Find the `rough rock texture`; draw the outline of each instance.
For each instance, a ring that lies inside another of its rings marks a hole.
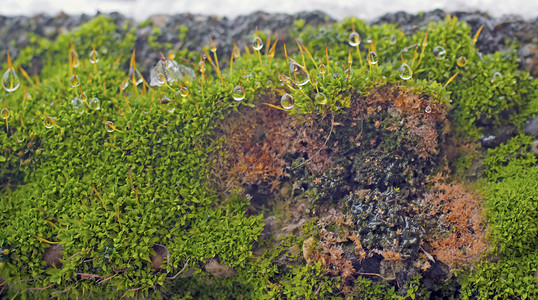
[[[537,115],[527,124],[524,130],[525,133],[533,136],[538,137],[538,115]]]
[[[523,45],[519,49],[520,62],[522,69],[528,71],[534,76],[538,76],[538,17],[534,19],[527,21],[518,16],[508,16],[500,18],[494,18],[483,12],[451,12],[451,15],[455,16],[459,19],[467,22],[472,29],[473,35],[483,24],[484,27],[477,42],[477,46],[482,53],[486,54],[504,50],[508,39],[517,41]],[[426,13],[415,15],[403,12],[399,12],[387,14],[373,21],[372,24],[394,23],[398,25],[404,33],[410,34],[426,26],[429,22],[440,21],[444,19],[446,15],[445,11],[438,9]]]
[[[197,52],[210,44],[210,35],[218,48],[219,57],[230,57],[234,42],[242,49],[244,45],[248,45],[255,30],[271,35],[284,42],[289,41],[290,31],[294,29],[294,21],[304,19],[304,26],[329,24],[335,21],[325,13],[318,11],[291,14],[273,14],[258,12],[233,18],[189,14],[157,15],[150,17],[151,24],[138,28],[136,48],[137,60],[146,72],[161,55],[155,50],[150,48],[147,40],[155,27],[159,29],[158,42],[170,43],[173,49],[186,49]],[[475,33],[483,24],[484,26],[477,44],[482,53],[491,53],[505,48],[507,38],[520,42],[519,55],[522,69],[529,71],[534,76],[538,76],[538,18],[528,21],[515,16],[496,19],[485,13],[477,12],[456,12],[451,14],[467,22]],[[0,57],[4,57],[7,49],[13,57],[17,57],[18,51],[29,44],[29,38],[25,33],[31,33],[50,38],[55,38],[61,33],[68,31],[90,20],[93,16],[60,14],[56,16],[39,15],[32,17],[22,16],[12,17],[0,16],[0,39],[7,47],[0,48]],[[434,10],[426,13],[416,15],[400,12],[385,15],[373,21],[371,24],[394,23],[401,27],[404,33],[409,34],[425,26],[429,22],[442,20],[446,14],[443,10]],[[118,13],[107,14],[114,19],[116,24],[121,25],[126,21],[133,23],[135,22]],[[189,28],[184,39],[180,39],[180,25]]]

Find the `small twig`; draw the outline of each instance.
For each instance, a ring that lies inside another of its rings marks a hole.
[[[96,282],[99,284],[101,284],[113,278],[119,274],[120,274],[118,271],[117,273],[104,279],[101,279],[103,280]]]
[[[190,258],[188,258],[183,268],[175,275],[171,277],[166,277],[166,279],[172,280],[174,279],[185,270],[186,266],[187,267],[190,260]]]
[[[326,282],[324,282],[320,284],[317,289],[314,295],[317,296],[319,293],[322,286],[326,284]]]
[[[30,290],[35,291],[33,290],[40,291],[45,290],[49,288],[50,288],[56,284],[54,283],[52,284],[51,285],[40,288],[31,288],[27,289]]]
[[[141,289],[141,287],[137,288],[135,288],[127,290],[122,296],[120,299],[124,298],[127,293],[132,291],[136,291]]]
[[[88,279],[99,278],[103,278],[104,276],[97,275],[93,274],[83,273],[76,273],[76,275],[81,276],[82,279]]]
[[[361,275],[370,276],[377,276],[381,278],[386,281],[390,281],[395,280],[397,279],[394,277],[390,277],[386,278],[379,274],[375,273],[366,273],[358,272],[357,274]]]
[[[77,253],[76,253],[67,259],[65,260],[67,261],[71,260],[71,259],[80,254],[84,252],[93,249],[91,248],[87,248],[89,249],[85,249]]]
[[[2,289],[0,289],[0,294],[1,296],[3,292],[7,285],[8,284],[4,281],[1,283]]]
[[[52,293],[51,295],[58,294],[60,294],[68,292],[73,286],[73,284],[71,284],[68,288],[62,291],[57,291]]]
[[[422,247],[421,245],[420,248],[424,253],[426,257],[430,260],[435,263],[435,260],[432,255],[425,251]]]

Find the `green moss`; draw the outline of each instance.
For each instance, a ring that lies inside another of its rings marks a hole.
[[[538,175],[538,169],[536,157],[530,151],[530,144],[532,140],[529,136],[521,135],[510,140],[505,144],[489,151],[484,163],[486,167],[487,180],[483,180],[482,184],[483,194],[487,198],[486,207],[490,233],[493,245],[489,255],[496,258],[492,260],[487,259],[478,265],[464,285],[463,290],[464,299],[476,295],[480,299],[505,299],[509,298],[526,299],[535,298],[538,294],[538,285],[534,276],[538,266],[537,246],[536,237],[538,233],[538,216],[536,212],[538,205],[538,186],[536,182]]]
[[[30,47],[23,49],[14,64],[22,85],[15,91],[3,96],[2,106],[8,110],[7,119],[0,127],[0,228],[0,248],[8,250],[0,255],[0,276],[6,280],[9,297],[20,293],[29,298],[47,297],[52,291],[70,296],[152,296],[201,297],[306,298],[342,296],[340,279],[327,274],[320,263],[305,264],[300,255],[287,256],[283,253],[293,245],[300,245],[306,236],[290,238],[255,255],[255,246],[272,244],[259,239],[264,227],[262,214],[247,214],[248,200],[239,195],[215,191],[210,184],[209,154],[217,150],[220,142],[215,140],[214,129],[223,117],[259,102],[280,97],[279,91],[288,91],[296,101],[290,115],[346,113],[357,98],[367,96],[381,86],[399,88],[426,96],[432,103],[444,107],[451,104],[455,131],[476,139],[482,129],[478,126],[480,118],[491,119],[495,126],[510,124],[519,126],[530,113],[536,112],[536,80],[519,71],[512,52],[480,57],[474,45],[469,26],[452,18],[433,24],[411,36],[405,36],[393,25],[370,27],[360,20],[350,19],[327,27],[309,28],[299,20],[295,24],[304,47],[287,53],[298,63],[295,73],[310,81],[301,88],[289,82],[280,83],[281,74],[296,80],[285,57],[256,52],[242,55],[233,62],[233,69],[219,70],[207,59],[203,73],[196,69],[197,78],[182,78],[152,89],[144,82],[138,85],[128,74],[137,66],[128,60],[137,38],[132,23],[118,25],[102,16],[53,41],[33,36]],[[503,259],[500,263],[485,265],[470,277],[466,292],[481,291],[493,276],[512,269],[520,257],[532,254],[537,229],[535,212],[536,182],[536,159],[528,153],[529,137],[522,137],[490,153],[486,161],[489,182],[485,187],[493,238]],[[379,297],[383,294],[413,298],[427,295],[418,289],[419,278],[399,289],[373,283],[359,276],[354,287],[366,296]],[[497,295],[523,289],[531,297],[535,288],[528,280],[536,266],[533,259],[519,273],[529,285],[501,285],[490,288]],[[204,262],[215,258],[238,273],[235,278],[218,279],[204,271]],[[403,136],[396,131],[383,148],[388,159]],[[159,268],[151,268],[157,254],[155,245],[165,246],[168,253]],[[359,48],[349,47],[348,36],[353,27],[364,38]],[[413,68],[413,78],[401,80],[398,70],[403,59]],[[24,76],[18,67],[31,70],[33,59],[38,59],[43,67],[36,76]],[[167,49],[169,45],[158,43],[159,31],[154,31],[148,41],[153,49]],[[232,99],[231,91],[238,85],[244,87],[246,96],[241,103]],[[433,57],[432,46],[444,46],[448,54],[442,61]],[[87,59],[94,46],[100,54],[100,61],[93,65]],[[369,50],[377,52],[379,61],[370,65],[365,57]],[[61,245],[61,257],[49,258],[51,245]],[[308,221],[302,231],[311,235],[320,225]],[[72,44],[80,61],[76,68],[69,61]],[[324,191],[308,190],[303,197],[319,197]],[[81,81],[80,86],[72,87],[70,79],[75,73]],[[83,98],[83,108],[73,107],[72,99]],[[183,57],[198,59],[198,53],[178,52]],[[184,86],[191,92],[185,98],[176,93]],[[324,93],[328,103],[315,101],[317,93]],[[90,108],[92,98],[99,99],[100,109]],[[457,66],[459,56],[467,57],[466,66]],[[494,72],[500,72],[503,78],[490,82]],[[180,27],[180,38],[185,39],[188,28]],[[269,40],[265,33],[259,32],[263,41]],[[371,36],[372,44],[366,44],[366,36]]]

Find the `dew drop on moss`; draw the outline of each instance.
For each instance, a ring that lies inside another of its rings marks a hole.
[[[432,110],[430,105],[429,105],[425,107],[425,112],[427,113],[431,113]]]
[[[175,94],[179,94],[182,97],[187,97],[189,93],[188,89],[187,87],[183,87]]]
[[[316,104],[323,105],[325,105],[327,102],[327,97],[322,93],[317,93],[314,99]]]
[[[502,76],[500,72],[495,72],[492,77],[492,82],[499,80],[503,79],[502,78]]]
[[[460,56],[457,61],[457,64],[459,67],[463,67],[467,64],[467,60],[465,56]]]
[[[361,41],[360,36],[357,32],[351,32],[349,36],[348,41],[349,45],[354,47],[359,46],[359,45]]]
[[[399,74],[400,78],[404,80],[408,80],[412,77],[413,73],[413,72],[410,66],[405,63],[404,63],[400,66],[399,70]]]
[[[165,95],[161,100],[160,103],[165,105],[170,103],[171,101],[169,97]]]
[[[72,105],[74,110],[77,112],[82,113],[83,111],[83,107],[84,103],[83,100],[78,97],[75,97],[71,102]]]
[[[294,106],[294,100],[293,96],[287,93],[285,93],[281,98],[281,106],[285,109],[289,110],[293,108]]]
[[[140,72],[135,68],[130,68],[129,72],[128,77],[131,82],[135,82],[137,86],[143,82],[144,80]]]
[[[45,116],[45,118],[43,120],[43,124],[46,128],[50,129],[54,127],[54,122],[53,118],[49,116]]]
[[[9,118],[9,111],[8,109],[4,107],[1,111],[0,113],[3,119],[5,120]]]
[[[75,74],[70,77],[70,86],[72,87],[76,87],[80,86],[80,81],[79,77]]]
[[[438,60],[444,59],[446,55],[446,50],[441,46],[435,46],[433,50],[434,58]]]
[[[323,75],[324,74],[325,74],[327,70],[326,71],[326,67],[323,63],[319,65],[319,73]]]
[[[16,90],[17,90],[20,85],[20,81],[14,69],[10,68],[3,74],[2,81],[2,85],[4,89],[8,92],[12,92]]]
[[[309,75],[305,68],[292,59],[290,59],[289,63],[291,75],[292,75],[292,79],[295,83],[296,85],[301,86],[306,85],[309,81]]]
[[[198,67],[201,73],[204,73],[206,68],[205,63],[205,61],[204,60],[200,60],[199,65],[198,63]]]
[[[120,87],[122,91],[126,89],[129,85],[129,78],[126,78],[120,85]]]
[[[239,58],[240,56],[240,49],[235,45],[234,45],[233,49],[233,53],[232,51],[234,58]]]
[[[376,52],[372,51],[369,53],[368,60],[369,64],[377,64],[378,62],[378,57]]]
[[[114,122],[108,121],[106,121],[104,126],[105,126],[106,131],[110,133],[115,131],[115,127],[113,123]]]
[[[99,110],[100,108],[100,102],[98,98],[95,97],[90,100],[89,105],[90,109],[96,111],[94,110]]]
[[[367,36],[366,41],[366,43],[371,44],[372,43],[372,39],[371,36]]]
[[[237,85],[232,91],[232,96],[235,101],[240,101],[244,99],[245,97],[245,89],[241,85]]]
[[[292,86],[292,82],[290,78],[289,77],[285,75],[279,74],[279,79],[282,83],[291,87]]]
[[[72,49],[69,54],[69,61],[71,62],[72,66],[72,67],[77,68],[79,65],[79,60],[78,53],[73,49]]]
[[[99,60],[99,55],[98,53],[95,49],[91,51],[89,55],[89,59],[90,63],[94,64],[98,62]]]
[[[262,49],[263,47],[263,43],[260,37],[258,36],[257,36],[253,38],[252,42],[252,46],[254,50],[258,51]]]

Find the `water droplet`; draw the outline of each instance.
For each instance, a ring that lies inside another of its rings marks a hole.
[[[289,110],[293,108],[294,106],[294,100],[291,94],[285,93],[281,98],[281,105],[284,109]]]
[[[97,51],[96,50],[92,50],[89,55],[89,59],[90,63],[94,64],[98,62],[99,60],[99,55]]]
[[[323,105],[325,105],[327,102],[327,97],[322,93],[317,93],[315,96],[315,100],[316,104]]]
[[[392,34],[389,41],[391,45],[393,45],[397,42],[397,38],[395,34]]]
[[[98,98],[95,97],[90,100],[89,105],[90,109],[96,111],[94,110],[99,110],[100,108],[100,102]]]
[[[245,97],[245,89],[241,85],[237,85],[232,91],[232,96],[234,100],[239,101],[243,100]]]
[[[45,116],[44,120],[43,118],[43,123],[45,127],[49,129],[54,127],[55,124],[53,118],[49,116]]]
[[[371,36],[367,36],[366,41],[366,43],[371,44],[372,43],[372,39]]]
[[[500,72],[495,72],[493,75],[491,83],[492,82],[497,81],[497,80],[501,80],[502,78],[502,76]]]
[[[79,61],[78,54],[73,48],[69,53],[69,60],[72,65],[72,67],[77,68],[79,65]]]
[[[167,96],[163,96],[163,97],[160,102],[160,103],[165,105],[170,103],[171,101],[169,97]]]
[[[120,87],[122,91],[126,89],[129,85],[129,78],[127,78],[121,83]]]
[[[256,36],[252,41],[252,46],[254,50],[258,51],[262,49],[263,47],[263,43],[260,37]]]
[[[327,69],[325,65],[324,64],[320,64],[319,67],[319,73],[323,75],[324,74],[325,74],[327,70],[325,69]]]
[[[175,94],[179,94],[182,97],[187,97],[189,93],[188,89],[187,87],[183,87]]]
[[[72,105],[74,110],[77,112],[82,113],[83,111],[83,107],[84,103],[79,97],[75,97],[71,102]]]
[[[210,52],[216,53],[217,49],[216,45],[213,44],[210,49],[212,51]]]
[[[16,90],[17,90],[20,85],[20,82],[18,77],[14,69],[10,68],[3,74],[2,81],[2,85],[4,89],[8,92],[12,92]]]
[[[85,102],[87,101],[87,97],[85,93],[83,92],[81,93],[79,98],[83,101]]]
[[[349,45],[353,47],[359,46],[359,45],[361,41],[359,34],[356,32],[351,32],[349,36],[348,41]]]
[[[400,66],[399,71],[399,75],[401,79],[407,80],[411,78],[413,74],[413,72],[410,66],[405,63],[404,63]]]
[[[143,82],[144,80],[141,74],[138,70],[138,69],[130,67],[130,69],[128,75],[128,80],[131,82],[135,82],[137,86]]]
[[[368,58],[369,64],[377,64],[378,60],[377,53],[373,51],[371,51],[370,53],[369,51],[369,56]]]
[[[4,107],[1,111],[1,115],[4,120],[8,119],[9,117],[9,111],[8,109]]]
[[[70,77],[70,86],[72,87],[76,87],[80,86],[80,81],[79,77],[75,74]]]
[[[233,55],[235,58],[239,58],[240,56],[240,50],[235,44],[233,50]]]
[[[457,64],[459,67],[463,67],[467,64],[467,60],[465,56],[460,56],[457,61]]]
[[[441,46],[435,46],[433,50],[434,58],[438,60],[444,59],[446,55],[446,50]]]
[[[110,133],[115,131],[116,128],[115,127],[113,123],[114,122],[108,121],[106,121],[104,125],[106,130],[106,131]]]
[[[303,86],[309,82],[309,75],[305,68],[290,58],[289,64],[292,77],[292,80],[294,80],[295,84],[299,86]]]
[[[290,78],[289,77],[285,75],[279,74],[279,76],[278,76],[280,81],[284,84],[289,86],[290,87],[292,86],[292,82]]]
[[[262,86],[260,82],[258,80],[255,84],[255,89],[260,89]]]
[[[425,112],[427,113],[431,113],[432,110],[430,105],[429,105],[425,107]]]
[[[205,66],[205,62],[202,60],[201,59],[198,65],[198,67],[201,73],[204,73],[206,68]]]

